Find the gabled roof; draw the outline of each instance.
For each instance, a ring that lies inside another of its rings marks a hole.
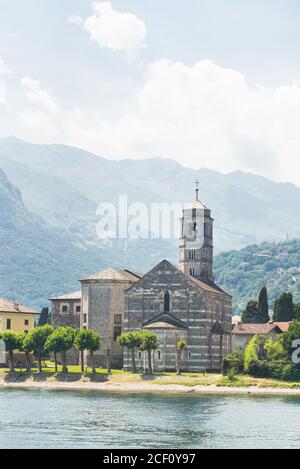
[[[81,291],[78,291],[69,293],[56,297],[50,298],[50,301],[55,300],[81,300],[82,294],[81,296]]]
[[[164,259],[136,282],[133,286],[129,287],[126,291],[129,291],[135,287],[139,285],[139,283],[143,281],[144,278],[157,269],[159,269],[160,266],[165,263],[172,269],[177,272],[182,276],[186,278],[194,284],[199,287],[203,290],[209,292],[221,295],[224,295],[231,299],[231,296],[216,285],[214,284],[209,284],[192,276],[186,274],[179,270],[179,269],[166,259]]]
[[[34,314],[38,315],[39,313],[38,311],[30,307],[21,304],[15,301],[13,301],[1,298],[0,301],[0,312],[9,313],[17,313],[30,314]]]
[[[187,327],[183,322],[179,320],[169,313],[163,312],[149,321],[144,324],[143,326],[144,328],[155,329],[186,329]]]
[[[141,278],[139,274],[131,272],[132,271],[113,268],[108,268],[101,271],[86,277],[82,278],[81,281],[91,280],[95,280],[116,281],[116,280],[123,281],[131,281],[135,282],[139,280]]]
[[[275,324],[282,332],[286,332],[289,328],[289,325],[292,323],[290,322],[273,322],[273,324]],[[271,320],[270,323],[271,324],[272,324]]]
[[[210,284],[203,281],[193,276],[186,274],[185,273],[186,276],[204,290],[211,292],[217,293],[225,295],[231,298],[231,295],[230,295],[220,288],[220,287],[213,283]]]
[[[242,323],[234,326],[232,333],[232,334],[243,335],[269,334],[272,331],[281,332],[281,330],[275,323],[257,324],[246,324]]]

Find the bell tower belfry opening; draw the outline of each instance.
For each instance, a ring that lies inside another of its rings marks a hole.
[[[194,202],[185,206],[183,210],[183,215],[181,219],[181,231],[179,245],[180,256],[179,259],[180,270],[186,274],[202,280],[207,283],[214,283],[213,272],[213,220],[211,216],[211,212],[199,199],[199,181],[196,181],[196,196]]]

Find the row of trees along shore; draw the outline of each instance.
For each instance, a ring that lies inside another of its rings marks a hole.
[[[264,324],[270,321],[267,287],[263,287],[260,291],[258,296],[258,300],[250,300],[243,311],[241,317],[242,323]],[[300,303],[294,303],[292,293],[288,292],[284,292],[275,300],[272,320],[275,322],[290,322],[296,320],[300,321]]]
[[[42,362],[44,357],[52,353],[54,358],[55,372],[58,370],[58,354],[61,354],[62,371],[67,374],[67,352],[74,346],[81,354],[81,368],[84,373],[83,351],[88,350],[91,358],[92,371],[96,371],[93,361],[93,356],[94,352],[100,349],[101,343],[101,338],[99,334],[91,330],[84,330],[78,331],[70,327],[59,327],[55,329],[46,323],[45,325],[36,327],[27,333],[17,333],[13,331],[7,331],[0,333],[0,338],[4,341],[9,357],[9,363],[10,371],[14,372],[14,351],[24,352],[26,360],[27,371],[31,372],[31,363],[30,354],[34,354],[38,363],[38,371],[42,373]]]
[[[84,373],[84,352],[88,351],[90,357],[92,372],[96,372],[94,360],[94,352],[99,351],[102,343],[101,335],[92,330],[82,330],[78,331],[71,327],[58,327],[55,329],[51,326],[47,324],[32,329],[28,334],[11,331],[6,331],[0,334],[0,338],[4,341],[9,357],[9,366],[10,372],[14,372],[14,352],[19,351],[25,353],[27,373],[31,371],[31,359],[30,355],[33,353],[37,359],[39,372],[43,372],[42,362],[44,357],[52,354],[54,358],[55,373],[58,369],[58,357],[60,354],[63,374],[68,372],[67,361],[67,352],[74,347],[79,351],[80,355],[81,372]],[[148,372],[153,374],[152,357],[152,351],[158,349],[159,345],[159,340],[156,334],[147,330],[141,330],[137,331],[131,331],[122,333],[117,339],[121,346],[131,350],[132,356],[132,370],[135,374],[137,370],[135,358],[135,351],[139,350],[147,352],[148,360]],[[181,374],[182,362],[182,354],[186,347],[186,341],[180,338],[176,344],[176,354],[177,374]],[[110,372],[110,364],[108,358],[107,370]],[[109,349],[107,353],[109,358]]]

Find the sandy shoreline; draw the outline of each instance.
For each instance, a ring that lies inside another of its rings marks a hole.
[[[237,395],[260,396],[300,396],[300,388],[296,389],[288,388],[276,388],[251,386],[247,387],[236,387],[216,386],[215,384],[207,385],[202,385],[188,386],[176,384],[131,383],[111,383],[107,382],[103,383],[95,382],[50,382],[29,380],[22,382],[6,382],[0,379],[0,389],[43,389],[57,391],[89,391],[127,393],[144,393],[175,394],[173,393],[200,395]]]

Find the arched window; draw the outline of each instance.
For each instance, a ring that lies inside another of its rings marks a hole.
[[[169,312],[170,310],[170,295],[168,291],[165,291],[164,296],[164,312]]]

